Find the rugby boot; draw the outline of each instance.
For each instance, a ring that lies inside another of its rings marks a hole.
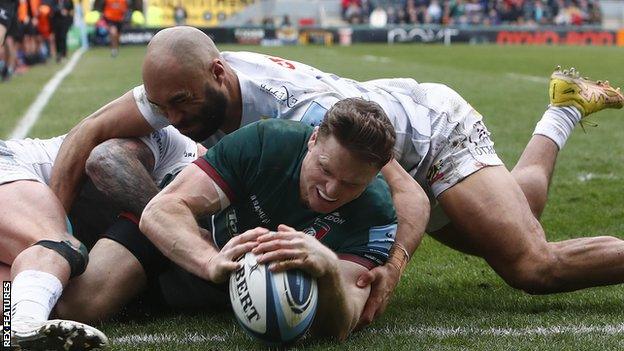
[[[95,328],[78,322],[66,320],[50,320],[41,322],[26,320],[17,320],[12,322],[11,335],[11,350],[31,350],[35,351],[52,350],[58,350],[71,351],[101,349],[106,348],[109,344],[108,338],[102,332]]]
[[[584,118],[591,114],[607,108],[613,108],[618,109],[623,107],[624,103],[624,97],[618,88],[611,87],[608,81],[592,81],[587,78],[582,78],[579,72],[574,68],[567,69],[562,71],[559,65],[552,74],[550,78],[549,93],[550,102],[552,106],[571,106],[576,107]]]

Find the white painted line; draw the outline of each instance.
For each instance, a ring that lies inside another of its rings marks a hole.
[[[387,63],[391,62],[392,61],[391,58],[387,57],[378,56],[370,55],[364,55],[362,57],[364,61],[372,62]]]
[[[608,335],[624,335],[624,324],[595,326],[591,325],[573,325],[523,328],[498,328],[454,327],[400,327],[370,328],[365,330],[373,334],[425,337],[433,337],[438,338],[488,336],[497,337],[554,336],[567,334],[574,335],[599,334]],[[159,334],[132,334],[110,339],[113,344],[152,344],[171,343],[182,344],[221,341],[226,340],[230,335],[205,335],[197,333],[175,334],[157,333]]]
[[[9,139],[21,139],[27,136],[31,128],[38,120],[43,109],[47,104],[49,100],[65,77],[72,71],[85,50],[81,48],[76,51],[72,56],[69,62],[48,81],[33,103],[29,107],[25,114],[24,114],[11,134]]]
[[[615,335],[624,334],[624,324],[618,324],[620,325],[588,326],[581,325],[577,326],[572,325],[564,326],[535,327],[527,328],[486,328],[464,327],[451,328],[429,327],[412,327],[406,328],[392,327],[376,329],[375,328],[369,329],[370,332],[391,335],[408,335],[424,337],[437,337],[441,338],[448,337],[498,336],[509,336],[513,337],[522,336],[550,336],[566,334],[578,335],[599,333],[600,334]]]
[[[195,343],[219,341],[225,341],[225,336],[209,335],[204,335],[196,333],[179,334],[181,335],[173,334],[159,333],[157,334],[132,334],[110,339],[115,344],[151,344],[172,343],[176,343],[180,344],[185,343]]]
[[[506,76],[513,79],[521,80],[542,84],[546,84],[549,82],[549,78],[544,77],[527,75],[515,73],[507,73]]]
[[[597,179],[608,180],[617,180],[621,178],[616,175],[611,173],[607,174],[599,174],[588,172],[590,173],[582,173],[577,176],[577,179],[581,182],[587,182],[591,180]]]

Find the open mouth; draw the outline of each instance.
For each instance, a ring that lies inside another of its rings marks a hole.
[[[316,188],[317,191],[320,197],[329,202],[334,202],[338,200],[334,198],[332,198],[327,195],[321,190],[318,188]]]

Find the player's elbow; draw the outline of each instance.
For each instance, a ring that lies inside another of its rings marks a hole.
[[[142,233],[149,237],[153,233],[154,229],[158,227],[157,223],[165,216],[167,212],[171,212],[167,208],[171,206],[173,200],[168,199],[168,196],[157,195],[148,203],[142,213],[139,223],[139,228]]]

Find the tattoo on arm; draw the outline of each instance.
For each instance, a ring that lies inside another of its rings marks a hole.
[[[154,157],[150,149],[139,139],[112,139],[101,144],[93,150],[87,162],[87,173],[97,188],[108,197],[111,201],[124,210],[129,211],[136,215],[140,216],[147,203],[158,193],[159,189],[150,174],[154,166]]]

